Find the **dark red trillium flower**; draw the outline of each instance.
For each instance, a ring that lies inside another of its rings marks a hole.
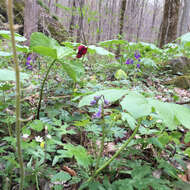
[[[87,47],[83,45],[80,45],[78,48],[78,52],[76,57],[79,58],[80,58],[87,53]]]

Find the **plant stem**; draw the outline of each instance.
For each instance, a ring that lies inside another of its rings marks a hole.
[[[36,176],[36,189],[39,190],[40,190],[39,187],[38,181],[38,177],[36,173],[35,178]]]
[[[37,117],[35,118],[39,119],[39,116],[41,107],[41,103],[43,95],[43,91],[45,83],[47,79],[49,73],[54,63],[55,63],[56,59],[54,59],[50,65],[47,71],[41,86],[40,93],[40,99],[38,104],[37,113]]]
[[[88,183],[94,179],[94,177],[95,177],[105,168],[121,153],[127,146],[129,144],[136,134],[140,126],[141,121],[138,126],[137,126],[132,134],[129,138],[119,149],[109,160],[98,169],[96,170],[93,176],[88,179],[86,183]]]
[[[21,144],[20,135],[21,123],[20,118],[21,114],[20,103],[20,95],[21,97],[20,90],[20,74],[19,67],[16,50],[15,39],[14,29],[13,24],[14,26],[13,19],[13,5],[12,0],[8,0],[8,16],[10,29],[11,35],[11,39],[13,55],[13,59],[15,67],[16,83],[16,132],[17,144],[17,148],[18,158],[20,166],[20,181],[19,190],[23,190],[24,176],[24,169],[23,158],[21,150]]]
[[[104,148],[105,133],[105,126],[103,123],[102,130],[102,138],[101,142],[100,151],[98,156],[96,165],[95,170],[96,171],[97,170],[99,166],[100,160],[101,159]]]

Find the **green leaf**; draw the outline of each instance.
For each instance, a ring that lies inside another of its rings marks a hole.
[[[65,182],[71,179],[71,176],[67,173],[63,171],[60,172],[56,174],[51,178],[51,181],[52,183],[57,182]]]
[[[113,45],[117,45],[121,44],[119,45],[125,44],[129,43],[128,42],[124,40],[112,39],[113,40],[102,41],[104,42],[99,42],[98,45],[108,47]]]
[[[117,70],[115,74],[115,78],[119,80],[120,79],[126,79],[127,78],[127,74],[121,69]]]
[[[57,51],[55,49],[43,46],[36,46],[32,47],[32,49],[34,52],[44,56],[48,56],[54,58],[52,59],[57,59]]]
[[[56,47],[57,53],[57,58],[60,59],[64,58],[65,57],[70,56],[74,54],[75,54],[75,52],[72,48],[60,46],[58,46]]]
[[[173,104],[171,104],[171,109],[173,110],[176,117],[179,122],[185,127],[189,129],[190,129],[190,109],[181,105]]]
[[[69,77],[75,81],[80,81],[80,77],[84,74],[84,71],[85,73],[83,65],[78,63],[77,64],[71,63],[63,63],[62,66],[64,70],[65,70]]]
[[[190,157],[190,147],[186,148],[187,149],[183,152],[186,154]]]
[[[79,103],[79,107],[85,106],[86,105],[90,105],[90,103],[94,98],[94,96],[97,96],[104,95],[105,99],[109,101],[110,102],[114,102],[118,100],[126,94],[128,93],[128,90],[116,89],[108,89],[106,90],[102,90],[97,92],[90,95],[85,96],[81,99]]]
[[[29,51],[29,47],[27,46],[16,44],[16,47],[17,51],[25,53],[28,53]]]
[[[176,128],[179,123],[176,117],[175,116],[175,111],[174,104],[162,102],[157,100],[149,100],[149,103],[154,107],[156,111],[159,115],[160,117],[163,121],[168,127],[171,130],[177,129]]]
[[[183,46],[187,43],[190,42],[190,32],[184,34],[180,37],[181,41],[181,45]]]
[[[55,40],[51,38],[48,37],[42,33],[38,32],[36,32],[31,35],[30,44],[31,49],[35,52],[41,55],[48,56],[49,56],[55,59],[57,58],[57,50],[55,50],[59,47],[59,43]]]
[[[32,129],[39,132],[43,130],[44,126],[43,122],[39,120],[34,120],[30,125],[31,129]]]
[[[89,157],[90,158],[85,148],[79,145],[80,146],[74,146],[71,144],[67,144],[63,147],[66,149],[71,153],[72,153],[77,161],[78,164],[86,168],[90,165],[90,161]]]
[[[120,114],[122,115],[122,119],[123,121],[127,121],[129,125],[129,126],[133,131],[135,129],[137,121],[136,123],[136,121],[130,114],[123,112]]]
[[[144,116],[148,116],[151,112],[151,106],[145,97],[140,94],[133,92],[125,96],[121,102],[122,109],[128,112],[136,119]]]
[[[98,47],[94,45],[90,45],[89,47],[88,45],[88,52],[92,53],[96,53],[100,55],[107,56],[114,56],[114,54],[101,47]]]
[[[0,51],[0,56],[3,57],[7,57],[12,56],[12,53],[8,52]]]
[[[141,61],[144,65],[146,67],[152,67],[156,68],[158,66],[156,64],[152,59],[148,58],[142,58]]]
[[[10,31],[2,30],[0,30],[0,36],[1,36],[6,39],[11,40],[11,35]],[[15,33],[15,40],[19,42],[23,42],[27,40],[26,38],[17,33]]]
[[[15,81],[15,71],[6,69],[0,69],[0,81]],[[28,74],[22,73],[20,73],[20,77],[21,81],[25,81],[24,80],[29,78]]]
[[[184,140],[185,143],[189,143],[190,141],[190,131],[186,133]]]

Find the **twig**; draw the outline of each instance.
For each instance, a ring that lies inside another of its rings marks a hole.
[[[13,55],[13,59],[15,66],[16,84],[16,129],[17,145],[17,149],[18,157],[20,168],[20,181],[19,190],[23,190],[24,178],[24,169],[23,158],[21,148],[20,135],[21,123],[20,118],[21,114],[20,107],[20,95],[21,97],[20,90],[20,72],[19,67],[16,50],[15,39],[14,29],[13,16],[13,5],[12,0],[8,0],[8,16],[10,29],[11,35],[11,39]]]

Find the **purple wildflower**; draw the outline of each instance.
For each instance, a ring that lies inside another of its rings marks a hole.
[[[30,64],[30,63],[27,59],[26,66],[29,66]]]
[[[27,58],[27,61],[31,61],[31,56],[30,54]]]
[[[104,98],[104,103],[105,105],[109,105],[109,101],[105,99]]]
[[[32,70],[32,65],[28,65],[30,66],[27,66],[27,69]]]
[[[137,64],[137,68],[140,68],[140,64]]]
[[[134,57],[137,59],[139,59],[141,56],[139,52],[135,52]]]
[[[127,59],[126,64],[130,64],[130,59]]]
[[[102,106],[100,104],[98,112],[93,115],[93,118],[101,118],[102,114]]]
[[[94,100],[98,101],[101,97],[102,96],[94,96]]]
[[[134,60],[132,58],[130,64],[133,64],[134,62]]]
[[[92,105],[94,105],[98,102],[96,100],[92,100],[90,103]]]

